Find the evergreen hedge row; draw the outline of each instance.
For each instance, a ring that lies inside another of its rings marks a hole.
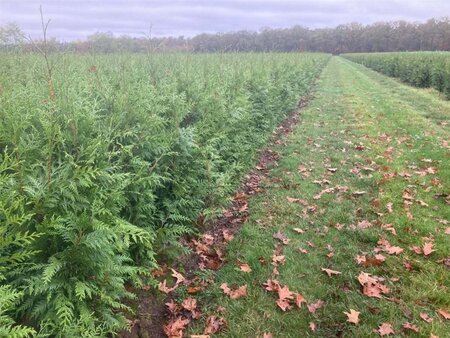
[[[402,81],[417,87],[421,87],[425,88],[432,87],[445,94],[448,99],[450,99],[450,52],[399,52],[397,53],[367,53],[343,54],[344,57],[354,62],[356,62],[389,76],[398,78]]]
[[[131,311],[123,301],[135,296],[125,288],[125,284],[156,283],[147,272],[157,266],[159,257],[178,254],[181,247],[177,240],[183,234],[196,232],[195,222],[199,217],[208,219],[217,214],[274,129],[308,89],[330,57],[323,54],[134,55],[128,54],[88,55],[51,55],[52,76],[48,77],[45,62],[40,55],[0,55],[0,336],[22,337],[30,335],[65,337],[100,337],[126,327],[125,311]],[[49,93],[49,79],[55,95]]]

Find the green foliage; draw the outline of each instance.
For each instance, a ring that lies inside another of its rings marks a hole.
[[[139,286],[142,276],[157,265],[157,257],[178,254],[182,248],[178,240],[183,234],[196,233],[195,220],[214,217],[239,183],[241,176],[254,160],[256,152],[267,140],[276,126],[307,90],[328,60],[326,55],[249,54],[245,55],[154,55],[150,57],[133,55],[86,56],[53,55],[55,99],[49,93],[43,70],[43,61],[34,55],[2,56],[0,67],[3,91],[0,95],[0,232],[4,241],[0,265],[4,272],[4,288],[17,290],[25,297],[11,313],[17,321],[27,319],[41,335],[61,337],[99,337],[126,327],[125,312],[131,312],[123,301],[134,296],[124,287],[127,281]],[[154,283],[149,275],[146,283]]]
[[[432,87],[446,95],[450,99],[450,52],[411,52],[409,53],[378,53],[344,54],[343,56],[348,59],[380,72],[389,76],[398,78],[404,82],[419,87]]]

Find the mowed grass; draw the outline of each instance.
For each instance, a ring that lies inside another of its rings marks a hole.
[[[291,136],[276,149],[281,155],[278,165],[272,169],[270,177],[263,183],[265,191],[250,200],[250,219],[229,245],[225,265],[217,274],[215,283],[196,297],[201,305],[204,320],[212,313],[225,318],[228,326],[213,336],[220,337],[260,337],[269,332],[275,337],[369,337],[380,335],[375,331],[383,323],[391,323],[396,336],[428,337],[432,334],[442,338],[450,336],[450,322],[437,313],[438,309],[450,309],[450,268],[444,264],[450,255],[450,235],[445,233],[449,226],[450,210],[445,194],[449,194],[450,178],[449,151],[444,141],[449,139],[449,129],[441,115],[450,113],[450,103],[440,98],[434,92],[411,88],[353,63],[334,56],[324,71],[316,89],[315,98],[302,113],[301,121]],[[292,291],[301,293],[309,304],[322,300],[326,303],[313,314],[304,306],[283,312],[276,304],[276,293],[267,292],[262,284],[269,279],[275,279]],[[391,255],[381,252],[387,259],[378,266],[360,266],[354,258],[358,255],[372,256],[380,238],[385,238],[393,245],[404,249],[400,255]],[[371,298],[363,294],[357,277],[363,271],[383,278],[391,291],[380,298]],[[223,282],[231,286],[247,285],[247,296],[234,300],[225,296],[219,287]],[[286,262],[278,267],[279,276],[273,274],[272,256],[276,247],[282,247]],[[421,247],[427,242],[431,242],[435,251],[427,256],[411,251],[413,245]],[[349,187],[347,192],[324,193],[318,200],[313,197],[322,190],[338,186]],[[348,323],[346,314],[351,308],[360,312],[358,325]],[[411,219],[404,207],[404,190],[412,194]],[[191,327],[190,334],[202,334],[205,324],[201,319]],[[279,231],[286,235],[291,241],[285,246],[272,236]],[[252,269],[248,274],[239,270],[236,261],[248,263]],[[406,322],[417,325],[420,331],[416,332],[401,327]],[[307,200],[308,206],[288,201],[288,197]],[[339,271],[341,275],[327,276],[321,268]],[[368,220],[372,226],[362,230],[357,224]],[[325,179],[331,183],[322,187],[313,181]],[[420,317],[421,312],[434,320],[429,324]],[[396,234],[385,228],[384,224],[392,224]],[[297,170],[302,164],[310,175]],[[292,228],[302,228],[304,233],[296,233]],[[392,202],[392,212],[388,211],[387,204]],[[305,249],[309,253],[301,253],[298,248]],[[310,327],[312,322],[316,327],[314,332]],[[334,174],[328,168],[336,168]]]

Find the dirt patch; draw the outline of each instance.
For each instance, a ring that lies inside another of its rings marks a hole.
[[[191,248],[192,253],[179,259],[173,266],[177,271],[183,271],[185,279],[183,283],[191,295],[207,287],[207,283],[199,281],[195,275],[197,271],[205,269],[217,270],[223,265],[227,244],[248,219],[248,198],[262,192],[261,182],[268,177],[270,168],[276,166],[280,155],[271,149],[276,145],[283,144],[286,138],[293,130],[294,126],[298,123],[301,109],[305,107],[312,98],[312,94],[307,94],[299,101],[297,109],[289,114],[288,116],[274,132],[269,143],[260,153],[257,165],[245,177],[240,187],[233,197],[231,205],[225,210],[221,216],[209,222],[203,223],[201,217],[197,222],[203,230],[203,234],[200,239],[186,238],[182,239],[183,244]],[[164,301],[160,301],[156,296],[148,291],[137,291],[138,295],[137,306],[137,317],[129,323],[132,325],[131,332],[122,331],[118,336],[126,338],[161,338],[166,337],[163,327],[172,316],[164,304],[174,300],[170,292]],[[187,319],[191,319],[189,314],[185,314]]]

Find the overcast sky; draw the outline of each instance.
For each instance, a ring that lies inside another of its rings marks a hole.
[[[277,0],[177,0],[173,1],[165,0],[0,0],[0,25],[10,22],[16,22],[25,32],[34,36],[39,36],[40,24],[39,6],[42,5],[45,18],[51,19],[48,35],[63,40],[82,39],[91,34],[100,31],[105,32],[110,31],[116,36],[124,34],[136,36],[142,36],[152,26],[152,36],[180,35],[190,36],[204,32],[222,32],[238,30],[258,30],[263,27],[279,28],[300,25],[313,28],[322,27],[333,27],[343,23],[354,22],[369,23],[394,20],[423,21],[432,17],[450,16],[450,0]]]

